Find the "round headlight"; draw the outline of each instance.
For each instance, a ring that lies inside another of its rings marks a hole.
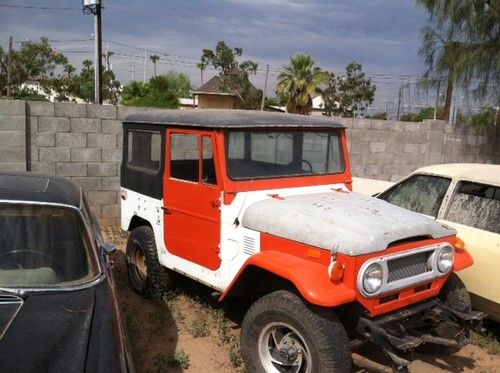
[[[382,285],[383,275],[383,270],[381,265],[377,263],[373,263],[367,267],[363,275],[363,287],[366,293],[372,294],[378,291]]]
[[[453,266],[455,257],[455,253],[452,247],[450,246],[446,246],[442,249],[441,249],[437,257],[437,264],[438,270],[442,273],[446,273],[450,271]]]

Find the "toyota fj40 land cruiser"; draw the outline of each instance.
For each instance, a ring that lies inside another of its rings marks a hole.
[[[454,272],[472,265],[472,260],[453,230],[420,215],[376,199],[351,192],[351,176],[345,129],[332,119],[293,115],[232,110],[177,110],[134,114],[124,120],[124,144],[121,171],[121,227],[130,232],[127,248],[127,261],[130,280],[136,292],[149,295],[169,285],[169,270],[186,275],[221,292],[220,300],[241,297],[253,299],[241,325],[241,350],[247,370],[254,372],[349,372],[351,367],[351,347],[362,340],[378,344],[399,368],[407,366],[409,353],[423,342],[455,347],[466,345],[468,329],[477,327],[484,314],[471,311],[469,296]]]

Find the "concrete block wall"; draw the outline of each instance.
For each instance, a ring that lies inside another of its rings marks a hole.
[[[350,118],[339,118],[340,122],[347,127],[347,133],[352,172],[354,176],[365,177],[391,181],[397,181],[417,168],[432,164],[445,163],[493,163],[500,164],[500,126],[458,126],[439,121],[430,120],[419,123]]]
[[[129,113],[151,109],[88,104],[12,101],[0,100],[0,170],[34,171],[65,176],[82,186],[94,212],[104,224],[116,224],[119,220],[119,169],[122,153],[122,129],[121,120]],[[397,180],[418,168],[428,164],[458,162],[500,163],[500,126],[453,126],[440,121],[428,121],[421,123],[415,123],[362,119],[342,118],[337,120],[347,127],[348,142],[353,175],[384,180]]]

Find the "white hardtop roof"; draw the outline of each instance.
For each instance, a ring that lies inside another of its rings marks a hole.
[[[429,166],[417,169],[414,173],[423,173],[432,174],[454,178],[465,179],[465,180],[491,184],[493,185],[500,186],[500,165],[488,164],[462,163],[456,163],[452,164],[441,164]]]

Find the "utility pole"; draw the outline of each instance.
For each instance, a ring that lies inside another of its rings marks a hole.
[[[436,101],[434,111],[433,119],[436,120],[437,118],[437,111],[439,103],[440,88],[440,84],[441,80],[440,77],[438,81],[437,92]]]
[[[263,95],[262,93],[261,109],[259,110],[263,111],[264,110],[265,98],[267,90],[268,79],[269,75],[269,64],[266,65],[266,70],[264,86]]]
[[[143,82],[146,83],[146,77],[147,61],[147,52],[145,48],[144,51],[144,67],[143,78]]]
[[[402,99],[402,86],[400,86],[398,97],[398,102],[397,117],[398,122],[400,118],[401,97]]]
[[[135,81],[136,75],[135,76],[136,70],[136,57],[134,54],[133,61],[133,73],[132,80]]]
[[[8,61],[7,62],[7,86],[6,97],[9,98],[11,93],[11,85],[12,65],[12,51],[13,45],[12,47],[13,42],[13,38],[11,35],[9,39]]]
[[[94,14],[94,31],[95,53],[94,57],[95,75],[95,103],[102,104],[103,99],[102,94],[102,33],[101,18],[102,7],[101,0],[82,0],[84,14]]]

